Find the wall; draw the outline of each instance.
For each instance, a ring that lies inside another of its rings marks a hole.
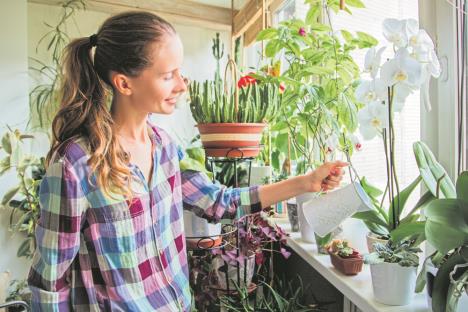
[[[24,0],[5,1],[0,4],[0,41],[2,45],[0,51],[0,105],[2,113],[0,117],[0,127],[4,133],[7,123],[20,129],[25,129],[29,114],[28,99],[28,91],[37,81],[28,77],[28,59],[32,57],[50,64],[47,50],[47,39],[36,49],[38,41],[49,29],[45,26],[44,22],[55,25],[60,14],[60,7],[32,3],[28,3]],[[212,39],[215,35],[215,31],[202,28],[174,25],[183,42],[185,51],[185,59],[182,70],[183,74],[193,80],[198,80],[212,78],[214,74],[215,61],[211,54]],[[29,268],[29,262],[25,260],[17,260],[16,251],[22,240],[20,234],[13,238],[7,230],[9,211],[0,210],[0,250],[4,251],[0,259],[0,272],[11,270],[13,278],[22,278],[26,276]],[[180,108],[171,116],[153,115],[154,121],[171,133],[173,137],[184,145],[196,134],[195,124],[192,118],[188,104]],[[81,11],[76,13],[74,20],[67,25],[67,32],[71,38],[89,36],[97,31],[99,26],[109,15],[101,12]],[[0,179],[0,198],[15,181],[14,172]],[[30,147],[35,154],[42,155],[47,152],[48,144],[43,134],[40,140]],[[229,49],[229,33],[221,33],[221,38],[226,46],[226,56]]]
[[[28,102],[28,74],[27,41],[28,37],[27,28],[27,5],[26,0],[17,0],[15,1],[3,1],[1,5],[0,14],[0,96],[0,126],[1,136],[6,130],[8,125],[13,128],[24,129],[29,115]],[[13,276],[24,276],[27,272],[29,265],[27,261],[16,258],[16,252],[19,245],[22,241],[21,235],[12,236],[12,233],[8,231],[9,219],[9,212],[5,209],[0,208],[0,248],[1,252],[0,261],[0,272],[10,270]],[[0,178],[0,196],[13,185],[15,184],[15,174],[11,172]],[[0,150],[0,158],[3,159],[4,153]]]

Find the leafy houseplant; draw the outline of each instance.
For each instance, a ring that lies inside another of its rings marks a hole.
[[[359,273],[362,269],[363,261],[363,257],[358,251],[353,248],[349,246],[348,242],[344,240],[333,240],[331,244],[327,248],[330,255],[331,261],[334,266],[341,272],[346,275],[355,275]]]
[[[417,268],[419,263],[419,258],[418,254],[422,250],[413,246],[411,242],[402,242],[394,243],[391,240],[384,245],[379,243],[374,244],[375,251],[365,257],[365,263],[370,264],[371,273],[374,296],[377,301],[384,304],[395,305],[405,305],[410,302],[414,293],[414,285],[416,281]]]
[[[51,25],[50,23],[44,22],[45,26],[49,29],[39,40],[36,47],[37,52],[42,43],[46,43],[46,50],[50,55],[50,64],[33,57],[30,58],[31,63],[30,70],[32,75],[40,81],[29,93],[29,100],[31,113],[29,123],[40,128],[48,130],[52,119],[59,107],[59,87],[62,77],[61,57],[64,49],[70,40],[67,31],[67,23],[74,19],[74,16],[77,11],[86,10],[86,0],[62,0],[58,4],[61,8],[61,13],[56,24]]]
[[[265,124],[275,115],[280,104],[280,92],[278,87],[271,78],[258,82],[249,75],[242,77],[238,80],[238,71],[234,61],[229,59],[225,69],[224,82],[220,79],[219,66],[217,68],[214,81],[192,82],[189,88],[191,112],[200,132],[202,143],[208,156],[219,157],[256,157],[260,151],[259,145]],[[213,52],[218,64],[221,57],[219,37],[214,39]],[[227,75],[229,68],[232,75],[231,86],[228,86]]]
[[[288,282],[287,284],[280,281],[275,282],[275,287],[273,287],[267,283],[263,282],[259,285],[263,286],[263,295],[261,298],[254,301],[251,298],[248,288],[236,286],[237,296],[222,296],[220,299],[220,307],[231,312],[274,312],[278,311],[287,312],[323,311],[322,304],[318,303],[312,304],[304,304],[304,298],[309,292],[309,286],[311,285],[304,286],[300,276],[295,277],[299,282],[299,287],[293,286],[294,280]]]
[[[284,85],[283,101],[278,115],[271,128],[272,134],[272,164],[278,172],[283,159],[296,162],[296,173],[303,173],[315,167],[331,157],[333,150],[329,143],[333,141],[344,145],[350,141],[349,135],[357,130],[357,112],[360,106],[355,97],[356,81],[359,77],[359,68],[350,55],[353,50],[371,47],[378,41],[365,33],[358,32],[356,37],[344,30],[337,32],[329,25],[318,22],[323,11],[339,10],[338,0],[310,1],[310,8],[305,20],[294,19],[281,22],[278,27],[264,30],[257,37],[258,41],[266,41],[265,52],[267,62],[274,64],[282,57],[287,66],[278,78]],[[349,6],[363,6],[360,1],[348,2]],[[338,39],[339,33],[345,38],[344,43]],[[291,141],[291,154],[288,148],[288,136]]]
[[[352,144],[353,138],[352,134],[357,130],[357,113],[361,105],[355,98],[356,81],[359,77],[359,68],[350,54],[353,50],[371,47],[377,43],[376,39],[362,32],[354,35],[344,30],[335,32],[332,25],[318,22],[326,18],[322,13],[329,15],[331,10],[339,10],[338,1],[330,0],[328,1],[308,1],[310,7],[305,20],[294,19],[281,22],[277,27],[264,30],[258,35],[257,40],[266,41],[265,54],[269,63],[274,64],[281,58],[287,66],[278,78],[285,86],[280,112],[270,128],[272,138],[271,151],[272,165],[277,171],[281,171],[281,162],[293,163],[295,169],[292,174],[302,174],[333,158],[338,146],[347,147],[351,155],[356,148],[356,144]],[[297,208],[302,239],[306,242],[316,242],[322,247],[330,241],[331,235],[316,238],[311,227],[303,219],[301,209],[303,203],[312,198],[316,194],[305,194],[296,198]],[[363,6],[360,1],[348,2],[349,6]],[[346,39],[340,41],[339,35]]]
[[[26,233],[26,238],[18,249],[17,256],[22,257],[31,258],[36,247],[34,232],[40,213],[38,192],[40,183],[45,173],[45,159],[25,154],[22,149],[22,144],[25,139],[33,139],[34,137],[30,135],[20,133],[19,130],[10,130],[3,136],[1,148],[7,154],[0,162],[0,176],[12,169],[16,170],[18,184],[6,192],[2,199],[1,206],[11,208],[10,219],[10,229],[15,232]]]
[[[459,175],[456,185],[456,196],[451,198],[439,198],[434,200],[428,204],[425,210],[425,215],[427,218],[425,232],[428,242],[436,248],[436,252],[427,259],[424,268],[426,268],[427,262],[430,260],[436,268],[436,272],[428,282],[429,295],[432,296],[432,309],[434,312],[445,311],[461,311],[464,307],[459,305],[459,301],[462,297],[465,303],[468,302],[468,190],[468,172],[464,172]],[[417,291],[421,291],[424,287],[425,269],[420,276]]]

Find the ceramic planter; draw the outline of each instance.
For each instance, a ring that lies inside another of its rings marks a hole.
[[[221,224],[211,224],[206,220],[197,216],[189,211],[184,211],[184,226],[186,239],[188,247],[192,249],[198,248],[205,249],[215,247],[221,244],[222,240],[220,235],[221,231]]]
[[[341,257],[335,253],[328,251],[328,252],[330,256],[331,262],[335,268],[341,272],[346,275],[356,275],[360,272],[362,271],[363,264],[363,260],[362,256],[346,258]]]
[[[375,300],[386,305],[391,305],[400,306],[409,304],[413,298],[417,274],[417,267],[403,267],[396,263],[381,263],[370,265],[373,289]]]
[[[267,124],[261,123],[209,123],[207,124],[198,124],[197,126],[200,133],[201,140],[207,156],[216,157],[228,157],[232,158],[249,157],[255,157],[261,152],[260,143],[263,130]]]
[[[318,195],[315,194],[317,193],[306,193],[295,197],[297,198],[296,199],[297,207],[299,226],[302,240],[305,242],[310,243],[314,243],[316,242],[315,238],[315,234],[313,229],[309,224],[305,218],[303,211],[303,204]]]
[[[292,232],[296,232],[299,231],[299,225],[298,218],[297,205],[295,201],[295,199],[292,199],[287,202],[287,212],[289,221],[291,225],[291,230]]]
[[[371,253],[375,251],[373,244],[378,242],[384,245],[386,245],[388,241],[389,240],[380,238],[375,234],[369,231],[366,237],[367,246],[369,253]]]

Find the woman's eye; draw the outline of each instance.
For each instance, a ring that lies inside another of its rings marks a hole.
[[[164,80],[169,80],[173,79],[173,74],[169,74],[171,75],[166,75],[164,78]]]

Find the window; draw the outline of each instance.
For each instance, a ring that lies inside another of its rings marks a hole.
[[[378,0],[363,0],[366,9],[353,9],[353,14],[351,15],[343,11],[331,16],[331,21],[334,31],[345,29],[352,32],[357,31],[364,31],[375,37],[382,43],[386,42],[382,33],[382,23],[384,19],[389,17],[401,19],[406,18],[412,18],[418,20],[418,0],[396,0],[392,1]],[[399,183],[402,188],[412,182],[419,174],[413,153],[412,146],[413,142],[420,140],[420,103],[419,92],[415,92],[408,98],[403,112],[395,117],[397,139],[396,144],[396,152]],[[382,189],[386,186],[386,179],[385,156],[381,138],[375,138],[373,141],[363,141],[363,150],[354,154],[353,163],[361,175],[366,177],[374,184]],[[309,7],[301,0],[289,0],[273,16],[274,25],[283,20],[294,17],[304,19]],[[352,54],[356,62],[362,69],[366,51],[362,50]],[[389,57],[390,51],[386,52]],[[386,60],[384,55],[382,60]]]

